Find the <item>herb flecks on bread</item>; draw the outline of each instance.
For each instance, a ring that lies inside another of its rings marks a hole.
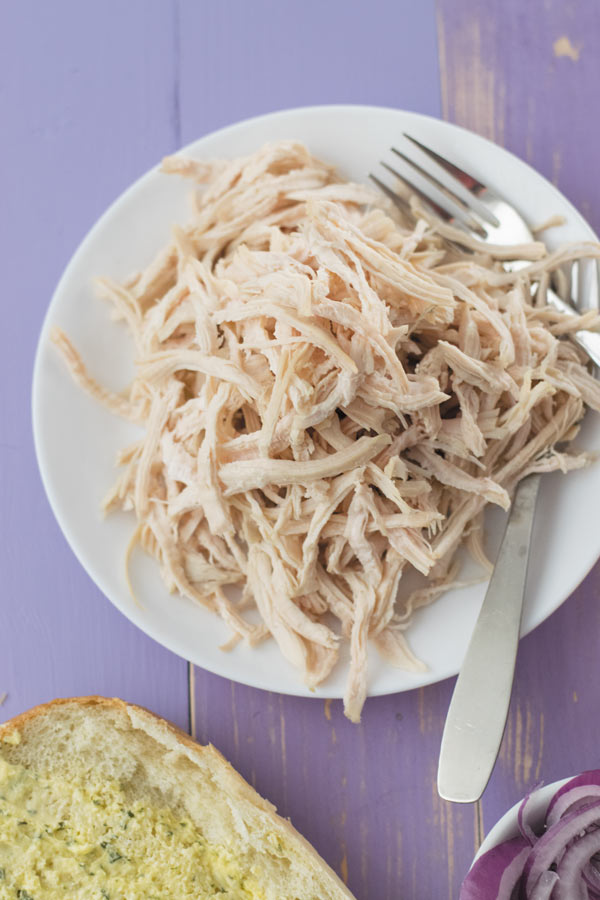
[[[304,839],[242,779],[213,747],[198,745],[181,732],[141,708],[99,697],[58,701],[29,711],[0,728],[0,899],[18,897],[36,900],[85,896],[116,900],[167,900],[175,895],[204,900],[223,894],[235,900],[306,900],[351,898],[349,892]]]

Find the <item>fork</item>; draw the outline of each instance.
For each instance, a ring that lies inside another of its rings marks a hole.
[[[541,476],[535,473],[522,480],[516,489],[501,546],[482,606],[461,667],[448,711],[441,744],[438,772],[438,792],[443,799],[458,802],[474,802],[481,797],[495,765],[506,724],[514,676],[526,581],[527,567],[536,503]],[[418,156],[418,162],[394,146],[392,153],[404,163],[404,174],[385,161],[381,166],[415,192],[433,215],[459,229],[453,242],[460,243],[460,231],[484,242],[507,245],[533,241],[531,229],[515,207],[494,193],[479,180],[414,138],[404,134],[405,141]],[[581,329],[570,337],[600,366],[600,334]],[[371,173],[370,178],[407,216],[415,218],[410,202]],[[546,293],[546,302],[563,312],[576,312],[575,307],[561,298],[550,286]],[[512,259],[503,264],[508,271],[529,265],[525,260]],[[571,287],[580,290],[579,268],[574,264]],[[427,188],[423,189],[405,174],[406,170],[418,175]]]

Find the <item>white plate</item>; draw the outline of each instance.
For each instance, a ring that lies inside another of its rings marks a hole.
[[[92,277],[107,274],[119,280],[147,264],[156,250],[167,240],[171,223],[187,218],[186,196],[190,187],[181,179],[161,174],[155,168],[122,195],[92,229],[71,260],[55,292],[41,334],[33,378],[34,435],[40,469],[51,506],[75,554],[102,591],[135,624],[174,652],[206,669],[249,685],[297,695],[339,697],[344,692],[344,664],[340,664],[326,685],[310,694],[271,642],[253,651],[241,645],[228,654],[217,649],[229,634],[220,620],[184,599],[166,594],[154,562],[140,554],[134,558],[133,576],[143,608],[132,601],[124,577],[124,551],[133,529],[133,518],[122,513],[103,520],[98,507],[116,474],[113,464],[115,454],[137,431],[109,414],[75,385],[48,339],[49,326],[57,323],[71,336],[93,374],[114,389],[125,385],[131,373],[131,345],[122,328],[110,322],[105,304],[93,296]],[[370,107],[338,106],[290,110],[249,120],[209,135],[186,148],[185,152],[198,157],[234,156],[254,151],[265,141],[294,138],[306,143],[314,154],[336,163],[345,175],[363,181],[392,143],[400,141],[404,131],[437,148],[512,201],[532,223],[540,223],[556,213],[566,216],[567,224],[547,236],[552,246],[569,239],[594,239],[593,231],[560,193],[534,170],[501,148],[461,128],[413,113]],[[523,631],[528,632],[552,613],[573,591],[600,555],[600,531],[597,526],[597,498],[600,494],[600,465],[582,472],[544,477],[536,523]],[[418,613],[408,635],[415,652],[429,665],[429,671],[417,675],[389,668],[373,652],[370,673],[370,695],[392,693],[439,681],[458,672],[485,588],[481,585],[448,594],[434,605]],[[579,443],[589,448],[600,445],[600,420],[588,416]],[[489,520],[490,534],[498,539],[503,518],[494,511]]]
[[[519,835],[518,814],[522,801],[520,799],[493,827],[483,841],[473,861],[476,862],[483,854],[502,843]],[[533,794],[527,805],[527,822],[537,834],[544,824],[548,806],[555,793],[572,778],[567,778],[542,787]]]

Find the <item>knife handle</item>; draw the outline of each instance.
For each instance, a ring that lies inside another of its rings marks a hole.
[[[477,621],[457,680],[447,715],[441,746],[438,773],[438,791],[441,797],[451,801],[468,803],[478,800],[486,787],[498,754],[508,714],[519,636],[530,543],[537,496],[541,475],[535,474],[527,477],[517,486],[499,553]]]

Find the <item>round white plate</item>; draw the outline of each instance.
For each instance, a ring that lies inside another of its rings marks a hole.
[[[186,220],[189,186],[180,178],[163,175],[155,168],[125,192],[99,220],[76,252],[56,289],[41,334],[33,378],[34,437],[40,469],[51,506],[75,554],[104,594],[135,624],[174,652],[208,670],[256,687],[305,696],[340,697],[344,691],[345,667],[343,659],[325,686],[310,694],[271,641],[254,650],[241,645],[228,654],[217,649],[229,635],[221,620],[183,598],[166,593],[153,560],[134,553],[132,574],[142,606],[132,600],[125,581],[124,553],[135,524],[131,515],[117,514],[103,520],[99,504],[118,474],[113,464],[116,452],[136,435],[136,429],[112,416],[76,386],[47,336],[51,325],[58,324],[70,335],[94,375],[113,389],[125,386],[132,372],[132,348],[123,327],[111,322],[104,302],[95,298],[91,279],[101,274],[120,279],[145,266],[168,238],[171,223]],[[362,181],[405,131],[439,150],[513,202],[531,222],[539,224],[558,212],[567,218],[567,224],[547,235],[552,246],[567,240],[595,238],[591,229],[561,194],[534,170],[501,148],[459,127],[409,112],[370,107],[338,106],[290,110],[245,121],[210,135],[185,148],[184,152],[197,157],[232,157],[254,151],[266,141],[291,138],[305,142],[313,153],[338,165],[344,175]],[[551,614],[572,592],[600,555],[600,533],[597,524],[597,498],[600,494],[600,465],[565,476],[545,476],[536,521],[523,629],[527,633]],[[414,651],[430,666],[426,673],[414,674],[387,667],[373,651],[370,661],[370,695],[407,690],[443,679],[458,672],[485,588],[481,585],[450,593],[417,614],[408,635]],[[588,416],[578,443],[588,448],[600,446],[600,419]],[[498,541],[503,519],[494,509],[489,518],[490,536]]]
[[[519,835],[518,818],[518,813],[522,800],[519,800],[493,827],[486,836],[474,858],[474,862],[485,853],[495,847]],[[527,821],[537,834],[544,824],[548,806],[555,793],[572,778],[567,778],[544,786],[535,792],[528,803],[527,810]]]

